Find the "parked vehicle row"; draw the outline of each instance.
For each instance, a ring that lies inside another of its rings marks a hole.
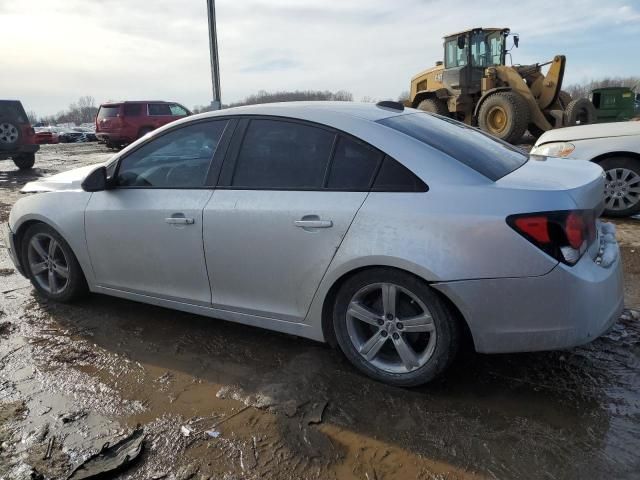
[[[131,144],[103,165],[72,170],[25,185],[24,192],[33,192],[17,201],[10,214],[6,243],[16,266],[42,295],[56,301],[71,301],[88,290],[297,335],[337,345],[354,366],[371,377],[394,385],[411,386],[429,381],[447,369],[468,331],[476,351],[487,353],[533,351],[571,347],[596,339],[616,321],[623,307],[622,269],[613,226],[599,222],[604,184],[602,169],[593,163],[532,156],[454,120],[403,107],[395,102],[372,104],[337,104],[325,102],[252,106],[207,113],[173,122]]]

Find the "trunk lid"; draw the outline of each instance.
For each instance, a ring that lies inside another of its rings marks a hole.
[[[548,157],[535,156],[515,171],[496,181],[496,185],[500,187],[520,189],[534,191],[545,191],[552,192],[565,191],[574,201],[577,209],[597,209],[597,215],[601,213],[605,181],[604,172],[599,165],[586,161],[560,159]]]

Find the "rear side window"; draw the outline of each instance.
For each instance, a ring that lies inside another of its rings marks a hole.
[[[373,177],[382,158],[383,154],[377,150],[369,146],[348,137],[340,136],[337,144],[332,162],[327,185],[327,188],[341,190],[369,190]]]
[[[19,101],[0,101],[0,118],[8,119],[20,123],[28,123],[28,119],[26,114],[22,105]]]
[[[335,135],[323,129],[297,123],[277,120],[252,120],[249,124],[238,155],[231,185],[238,188],[289,189],[308,189],[321,188],[329,159]]]
[[[374,183],[372,191],[401,192],[424,192],[428,191],[428,186],[406,167],[390,157],[386,156],[384,159]]]
[[[427,113],[416,113],[387,118],[377,121],[439,150],[494,181],[499,179],[520,167],[528,160],[528,156],[517,149],[474,128],[448,118]]]
[[[98,113],[98,119],[109,118],[116,117],[119,112],[120,106],[121,105],[116,105],[118,106],[101,106]]]
[[[140,116],[142,113],[142,104],[138,104],[132,103],[134,104],[124,104],[124,115],[127,116]]]
[[[148,116],[172,116],[170,105],[163,103],[158,103],[154,104],[150,103],[148,106]]]

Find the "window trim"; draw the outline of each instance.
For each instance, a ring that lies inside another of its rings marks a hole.
[[[216,183],[219,176],[221,167],[238,120],[228,116],[222,116],[220,117],[211,117],[183,123],[177,125],[149,138],[133,149],[117,159],[117,165],[111,180],[114,184],[109,188],[113,190],[137,189],[156,190],[212,190],[216,188]],[[122,162],[141,148],[153,141],[177,130],[199,124],[204,123],[216,122],[225,120],[226,124],[222,132],[215,152],[209,162],[203,186],[195,187],[167,187],[145,186],[124,186],[116,184]]]
[[[371,192],[386,157],[398,161],[385,152],[358,137],[333,127],[308,120],[272,115],[244,114],[246,115],[234,115],[239,121],[230,144],[222,166],[218,182],[215,188],[225,190],[248,191],[312,191],[335,192]],[[304,125],[321,129],[333,134],[334,138],[323,180],[321,187],[298,187],[294,188],[276,187],[240,187],[231,185],[240,151],[249,125],[252,120],[271,120]],[[338,142],[341,136],[364,145],[381,154],[368,187],[359,189],[351,188],[328,188],[327,184],[331,167],[334,160]],[[398,162],[406,168],[415,176],[427,186],[425,192],[429,190],[428,184],[402,163]],[[425,193],[423,192],[389,190],[388,193]],[[374,190],[378,192],[383,190]]]

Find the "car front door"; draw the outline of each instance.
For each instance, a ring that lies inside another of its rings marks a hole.
[[[226,137],[224,133],[229,122],[223,120],[210,120],[179,127],[153,138],[121,159],[113,175],[113,188],[92,194],[85,212],[85,226],[88,248],[97,285],[103,287],[202,305],[210,305],[211,293],[204,257],[202,241],[202,212],[213,191],[209,181],[214,155]]]
[[[280,119],[260,118],[243,121],[239,126],[221,174],[221,181],[204,210],[204,236],[205,254],[212,287],[213,306],[238,312],[295,322],[303,321],[317,288],[357,211],[365,200],[373,176],[382,156],[380,152],[351,138],[314,125]],[[350,164],[361,168],[358,173],[345,172]]]

